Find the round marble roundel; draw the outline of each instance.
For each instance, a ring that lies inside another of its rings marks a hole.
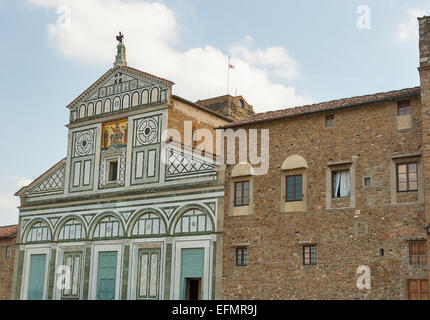
[[[150,118],[149,119],[145,119],[139,124],[137,132],[137,137],[138,141],[142,144],[148,144],[153,142],[157,137],[157,125],[156,121]]]
[[[75,147],[76,153],[79,155],[86,155],[91,153],[92,152],[93,142],[93,138],[92,133],[87,131],[88,132],[82,132],[77,135]]]

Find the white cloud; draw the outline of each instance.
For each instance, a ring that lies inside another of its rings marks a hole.
[[[182,51],[176,50],[173,45],[179,41],[176,32],[178,24],[172,10],[162,3],[145,2],[134,0],[94,0],[90,1],[76,0],[26,0],[31,4],[56,10],[60,6],[65,5],[69,7],[71,20],[70,29],[61,28],[54,22],[48,26],[48,32],[53,44],[64,56],[87,63],[110,64],[114,62],[115,48],[115,35],[121,30],[125,35],[124,42],[127,48],[127,59],[129,65],[153,74],[170,79],[176,83],[174,92],[191,100],[207,98],[209,91],[212,96],[225,94],[228,55],[215,47],[207,45]],[[229,49],[235,69],[231,72],[230,93],[234,94],[236,89],[238,94],[243,95],[255,108],[257,112],[287,106],[300,105],[312,102],[312,98],[297,94],[294,87],[272,81],[273,77],[279,77],[284,81],[293,79],[298,76],[298,64],[288,53],[286,49],[280,46],[251,50],[252,37],[248,36],[240,43],[233,44]],[[59,18],[61,23],[61,12]]]
[[[264,50],[261,49],[253,50],[249,48],[252,44],[253,40],[252,36],[247,35],[242,43],[236,43],[231,46],[230,51],[233,57],[237,58],[253,66],[267,68],[275,74],[288,80],[295,78],[298,74],[297,63],[288,53],[285,48],[280,46],[276,47],[271,47]]]
[[[12,194],[0,194],[0,226],[16,224],[18,223],[18,211],[17,207],[19,206],[19,198],[15,196]]]
[[[407,11],[406,9],[408,20],[407,22],[401,23],[398,26],[398,38],[402,41],[407,42],[412,41],[417,43],[419,39],[418,28],[418,22],[417,18],[422,17],[428,13],[428,10],[424,9],[409,7],[411,6],[407,5]]]
[[[18,207],[19,203],[19,198],[11,194],[0,194],[0,210],[9,209],[15,209]]]
[[[18,190],[22,188],[23,187],[27,186],[34,181],[31,179],[22,179],[18,181],[16,185]]]
[[[20,203],[19,197],[15,196],[15,192],[24,186],[30,184],[33,180],[16,176],[15,175],[3,172],[0,172],[0,178],[3,183],[0,186],[1,190],[0,197],[0,226],[5,225],[9,225],[18,223],[18,211],[17,207],[21,204]]]

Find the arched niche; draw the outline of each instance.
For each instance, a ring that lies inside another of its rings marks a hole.
[[[111,101],[110,99],[106,99],[104,105],[104,113],[112,112],[111,111]]]
[[[130,96],[127,94],[125,94],[123,98],[123,108],[129,108],[130,104]]]
[[[87,114],[89,118],[90,117],[94,115],[94,105],[93,103],[89,103],[88,106],[88,110]]]
[[[152,89],[151,94],[151,103],[158,102],[159,98],[159,89],[155,87],[155,88]]]
[[[122,223],[118,217],[114,215],[110,214],[104,215],[96,221],[93,233],[92,234],[92,238],[95,239],[116,238],[124,236],[124,229]]]
[[[183,212],[176,221],[173,230],[174,234],[202,233],[213,232],[214,230],[214,224],[210,215],[206,212],[199,208],[191,208]]]
[[[142,93],[142,105],[148,104],[149,102],[149,94],[148,90],[143,90]]]
[[[132,107],[138,106],[139,104],[139,94],[138,92],[134,92],[132,96]]]
[[[287,170],[304,169],[308,168],[308,165],[306,161],[302,156],[298,155],[292,155],[285,159],[282,165],[281,169],[283,170]]]
[[[142,237],[149,236],[162,235],[166,234],[166,225],[164,221],[161,216],[157,213],[150,211],[152,212],[145,212],[137,216],[137,217],[131,224],[131,237]]]
[[[236,164],[233,168],[231,176],[233,178],[241,177],[250,176],[254,175],[254,168],[248,163],[238,163],[240,164]]]
[[[26,243],[32,243],[37,242],[50,241],[51,239],[51,231],[47,223],[41,220],[38,220],[33,223],[30,226],[28,230],[25,234],[25,238],[24,238]]]
[[[79,109],[79,118],[84,118],[86,115],[86,107],[85,105],[81,105]]]
[[[67,217],[59,222],[59,226],[57,230],[55,238],[59,241],[70,240],[81,240],[86,238],[86,232],[85,227],[82,221],[76,217]]]

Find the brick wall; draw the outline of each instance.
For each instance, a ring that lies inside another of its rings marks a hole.
[[[16,237],[11,238],[6,238],[0,239],[0,300],[9,300],[11,297],[12,286],[13,272],[14,263],[15,249]],[[5,253],[8,246],[10,247],[10,257],[6,259]]]
[[[251,125],[246,128],[270,128],[270,169],[266,175],[253,177],[255,213],[249,217],[232,216],[227,205],[231,200],[230,187],[232,166],[227,166],[225,197],[223,277],[223,298],[228,299],[407,299],[407,279],[427,278],[425,267],[409,266],[409,255],[408,240],[426,238],[425,228],[424,201],[415,193],[404,195],[407,199],[393,200],[392,163],[395,157],[422,153],[423,145],[420,96],[411,97],[413,115],[413,127],[409,130],[397,131],[397,101],[380,102],[364,106],[335,110],[335,127],[331,129],[325,128],[325,113],[321,112],[280,120]],[[297,154],[304,157],[308,164],[307,175],[307,212],[296,212],[282,213],[280,208],[281,166],[286,157]],[[355,208],[347,209],[326,209],[328,193],[326,182],[328,163],[351,161],[355,168]],[[356,286],[357,275],[356,270],[359,265],[368,265],[371,270],[372,289],[361,291]],[[317,266],[304,266],[302,260],[302,245],[311,243],[317,245]],[[249,267],[235,267],[235,247],[249,246]],[[371,177],[371,187],[364,187],[364,177]],[[384,256],[380,256],[380,249],[384,249]],[[394,198],[398,197],[394,189]]]
[[[203,100],[200,100],[195,103],[206,107],[214,111],[232,119],[236,120],[240,120],[246,117],[247,115],[254,114],[253,107],[247,103],[245,99],[241,96],[234,97],[229,95],[224,95],[226,96],[221,96]],[[240,106],[240,100],[243,104],[243,107]]]

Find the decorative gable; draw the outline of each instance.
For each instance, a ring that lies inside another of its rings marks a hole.
[[[130,108],[148,105],[150,104],[168,102],[170,90],[173,83],[169,81],[126,66],[117,66],[109,71],[97,81],[79,97],[68,106],[71,110],[71,122],[81,119]]]
[[[209,176],[215,178],[217,175],[216,166],[211,159],[201,157],[194,154],[190,152],[185,150],[181,150],[174,147],[167,148],[168,162],[166,165],[166,181],[173,180],[188,178],[192,178],[204,176]]]
[[[26,193],[30,195],[40,195],[49,194],[64,193],[65,165],[65,159],[63,159],[35,180],[29,185],[23,188],[15,194],[20,196]]]

